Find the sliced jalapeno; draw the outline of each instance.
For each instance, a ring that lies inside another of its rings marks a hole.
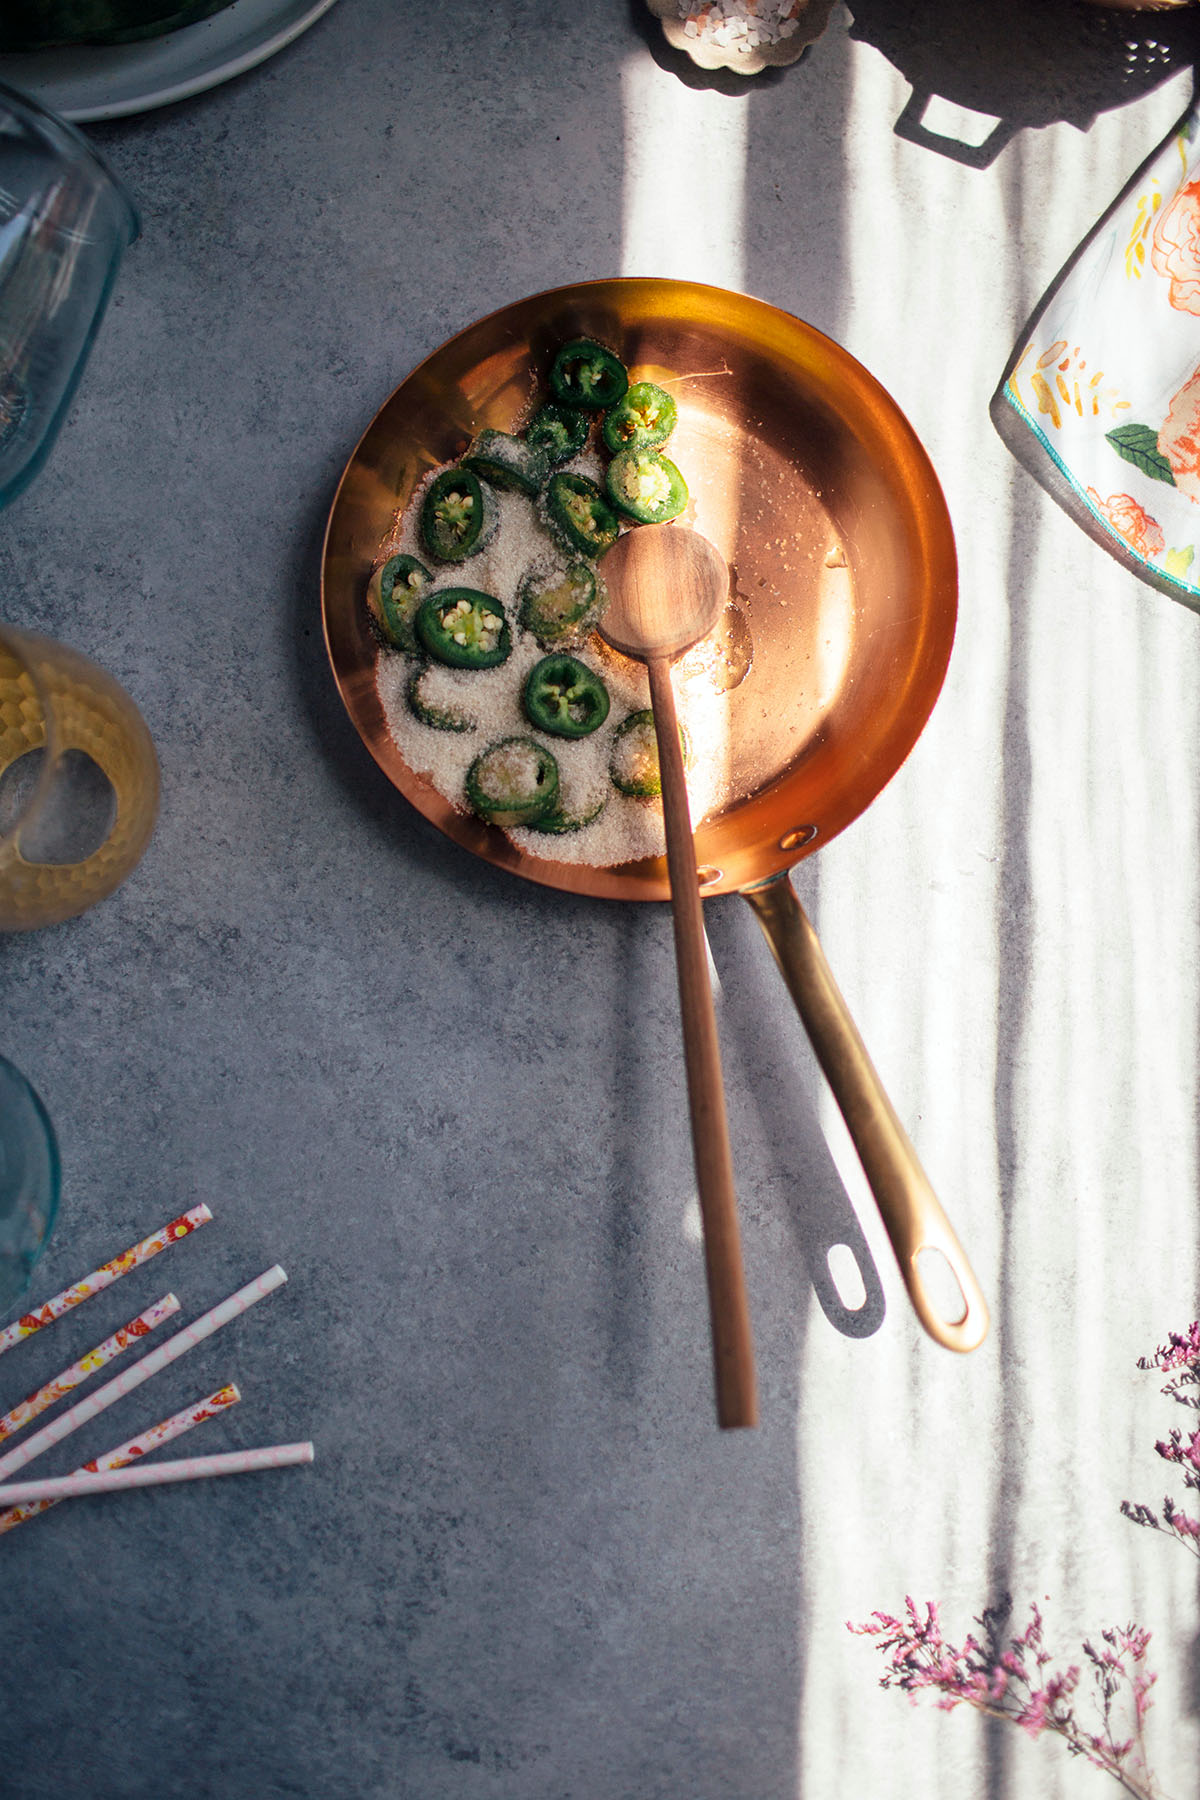
[[[674,399],[667,391],[651,382],[640,382],[632,385],[624,397],[606,413],[602,428],[602,438],[607,448],[615,454],[625,449],[644,449],[663,443],[670,435],[676,423],[677,409]]]
[[[521,624],[535,636],[543,648],[568,647],[582,642],[603,609],[606,594],[592,567],[579,561],[568,567],[565,573],[549,576],[536,570],[527,575],[520,591],[519,614]]]
[[[544,484],[550,470],[550,460],[543,450],[528,441],[497,430],[488,429],[479,433],[463,459],[463,465],[493,487],[519,492],[530,497],[536,494]]]
[[[590,428],[590,420],[587,412],[580,408],[565,406],[551,402],[542,406],[526,428],[525,437],[528,443],[546,455],[550,467],[554,468],[568,461],[583,449],[587,441]]]
[[[652,709],[644,709],[626,716],[615,733],[610,762],[610,776],[614,786],[622,793],[636,799],[660,798],[662,789],[660,764]],[[679,735],[685,766],[690,762],[690,744],[681,725]]]
[[[459,562],[483,550],[494,535],[499,521],[494,495],[472,470],[459,466],[442,472],[431,483],[423,501],[420,517],[420,537],[429,553],[441,561]]]
[[[624,365],[612,351],[591,339],[581,338],[563,345],[556,355],[548,377],[553,397],[563,404],[593,410],[602,410],[616,404],[627,391],[628,375]]]
[[[652,450],[628,449],[617,455],[609,465],[606,479],[609,496],[621,513],[638,523],[649,524],[661,523],[677,517],[687,505],[688,491],[684,478],[674,463]]]
[[[439,672],[436,664],[423,663],[417,667],[410,677],[406,689],[406,697],[411,710],[421,722],[434,729],[458,733],[471,732],[477,728],[477,721],[436,693],[436,678]]]
[[[615,542],[619,533],[619,519],[597,485],[588,478],[570,471],[559,471],[551,477],[545,492],[545,514],[550,527],[569,548],[593,558],[598,557]]]
[[[416,614],[415,627],[416,637],[427,652],[439,662],[458,668],[485,669],[497,666],[506,660],[511,650],[511,633],[500,602],[492,596],[474,589],[462,587],[438,590],[423,602]]]
[[[472,809],[483,818],[502,826],[530,825],[550,813],[557,802],[559,778],[556,760],[545,748],[529,738],[509,737],[491,745],[471,764],[466,777],[466,798]]]
[[[372,571],[367,591],[368,607],[385,640],[394,648],[408,652],[416,651],[417,646],[413,630],[413,618],[431,579],[430,571],[413,556],[396,553]]]
[[[526,716],[535,727],[553,735],[569,738],[580,738],[588,735],[602,724],[608,715],[610,702],[607,689],[600,677],[574,657],[560,653],[543,658],[528,673],[523,692],[523,703]]]
[[[601,792],[581,807],[563,806],[560,792],[560,800],[551,811],[533,822],[531,828],[540,833],[560,835],[579,831],[596,821],[607,805],[607,795]]]

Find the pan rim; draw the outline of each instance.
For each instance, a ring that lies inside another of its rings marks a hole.
[[[886,787],[914,749],[944,685],[957,623],[957,559],[948,507],[929,455],[896,400],[857,358],[816,326],[753,294],[664,277],[599,277],[540,291],[493,309],[446,338],[417,363],[391,391],[362,430],[339,476],[326,520],[321,549],[320,600],[324,642],[335,684],[350,719],[376,764],[410,804],[447,837],[486,862],[539,885],[594,898],[665,901],[670,897],[664,857],[611,866],[556,862],[521,851],[503,832],[456,808],[404,760],[390,733],[371,677],[368,691],[361,668],[345,667],[337,632],[338,602],[330,572],[351,486],[370,442],[405,390],[462,348],[464,340],[485,336],[513,318],[599,302],[606,296],[686,297],[696,307],[728,308],[821,357],[879,430],[887,433],[924,565],[923,585],[938,596],[929,613],[933,631],[910,659],[910,670],[920,665],[921,695],[907,726],[873,754],[870,786],[829,828],[788,844],[789,832],[740,850],[734,871],[725,869],[733,819],[742,821],[737,837],[753,836],[757,815],[770,813],[770,798],[788,778],[789,769],[697,828],[697,859],[716,874],[702,886],[705,896],[737,891],[769,881],[838,836]]]

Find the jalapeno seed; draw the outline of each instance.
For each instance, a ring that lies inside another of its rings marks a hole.
[[[367,594],[368,607],[382,635],[392,648],[412,653],[417,647],[413,626],[415,613],[431,579],[430,571],[414,557],[396,553],[375,568],[369,580]]]
[[[593,340],[585,338],[571,341],[560,348],[551,367],[549,380],[552,393],[559,402],[592,410],[603,410],[621,400],[628,387],[628,375],[623,362],[610,350]]]
[[[534,726],[553,735],[569,738],[581,738],[596,730],[608,716],[610,703],[607,689],[599,676],[574,657],[559,653],[542,659],[530,670],[523,692],[523,704],[526,715]]]
[[[547,402],[534,416],[525,430],[526,441],[545,456],[551,469],[563,464],[583,449],[587,441],[590,428],[590,417],[584,409]]]
[[[619,533],[619,519],[597,485],[586,477],[570,471],[559,471],[551,476],[545,494],[545,517],[551,527],[568,548],[592,558],[598,557],[615,542]]]
[[[511,650],[511,633],[501,605],[493,596],[468,588],[442,589],[429,596],[418,609],[415,622],[416,636],[423,648],[437,660],[456,667],[479,669],[495,667],[506,660]]]
[[[607,448],[615,454],[627,448],[642,449],[661,444],[670,436],[676,423],[677,409],[673,397],[665,390],[652,382],[640,382],[632,385],[622,400],[606,413],[602,429],[602,437]]]
[[[687,485],[675,464],[653,450],[630,449],[623,451],[614,458],[607,471],[606,484],[610,498],[619,511],[638,523],[662,523],[681,514],[689,501]]]
[[[492,539],[499,524],[498,508],[490,490],[471,469],[459,466],[442,472],[430,485],[423,501],[420,518],[421,541],[432,556],[442,561],[461,561],[482,551]]]

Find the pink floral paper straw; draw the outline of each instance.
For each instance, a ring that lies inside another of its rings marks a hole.
[[[87,1353],[64,1372],[37,1390],[0,1419],[0,1442],[20,1430],[42,1412],[83,1382],[94,1372],[108,1363],[179,1310],[179,1299],[169,1293]]]
[[[313,1443],[306,1441],[168,1462],[141,1464],[99,1473],[76,1474],[39,1481],[0,1484],[0,1505],[19,1505],[45,1499],[54,1500],[128,1488],[155,1485],[311,1463],[314,1458]]]
[[[74,1474],[85,1474],[126,1466],[209,1419],[218,1416],[241,1400],[237,1386],[229,1383],[203,1400],[183,1409],[102,1456],[85,1463]],[[0,1513],[0,1534],[8,1532],[27,1520],[53,1508],[58,1502],[51,1498],[12,1507]]]
[[[0,1478],[22,1467],[175,1360],[287,1281],[285,1270],[275,1265],[125,1370],[40,1429],[31,1437],[0,1458]]]
[[[70,1287],[0,1330],[0,1354],[54,1321],[86,1299],[103,1290],[129,1271],[149,1260],[171,1244],[188,1235],[213,1218],[208,1206],[202,1203],[184,1213]]]

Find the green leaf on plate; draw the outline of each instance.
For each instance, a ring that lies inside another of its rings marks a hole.
[[[1106,439],[1122,458],[1137,467],[1149,477],[1174,486],[1175,482],[1169,462],[1159,449],[1157,434],[1150,426],[1132,423],[1114,429],[1106,434]]]
[[[1173,577],[1182,581],[1186,579],[1195,555],[1195,551],[1193,545],[1179,548],[1172,548],[1167,551],[1164,560],[1164,566],[1167,573]]]

